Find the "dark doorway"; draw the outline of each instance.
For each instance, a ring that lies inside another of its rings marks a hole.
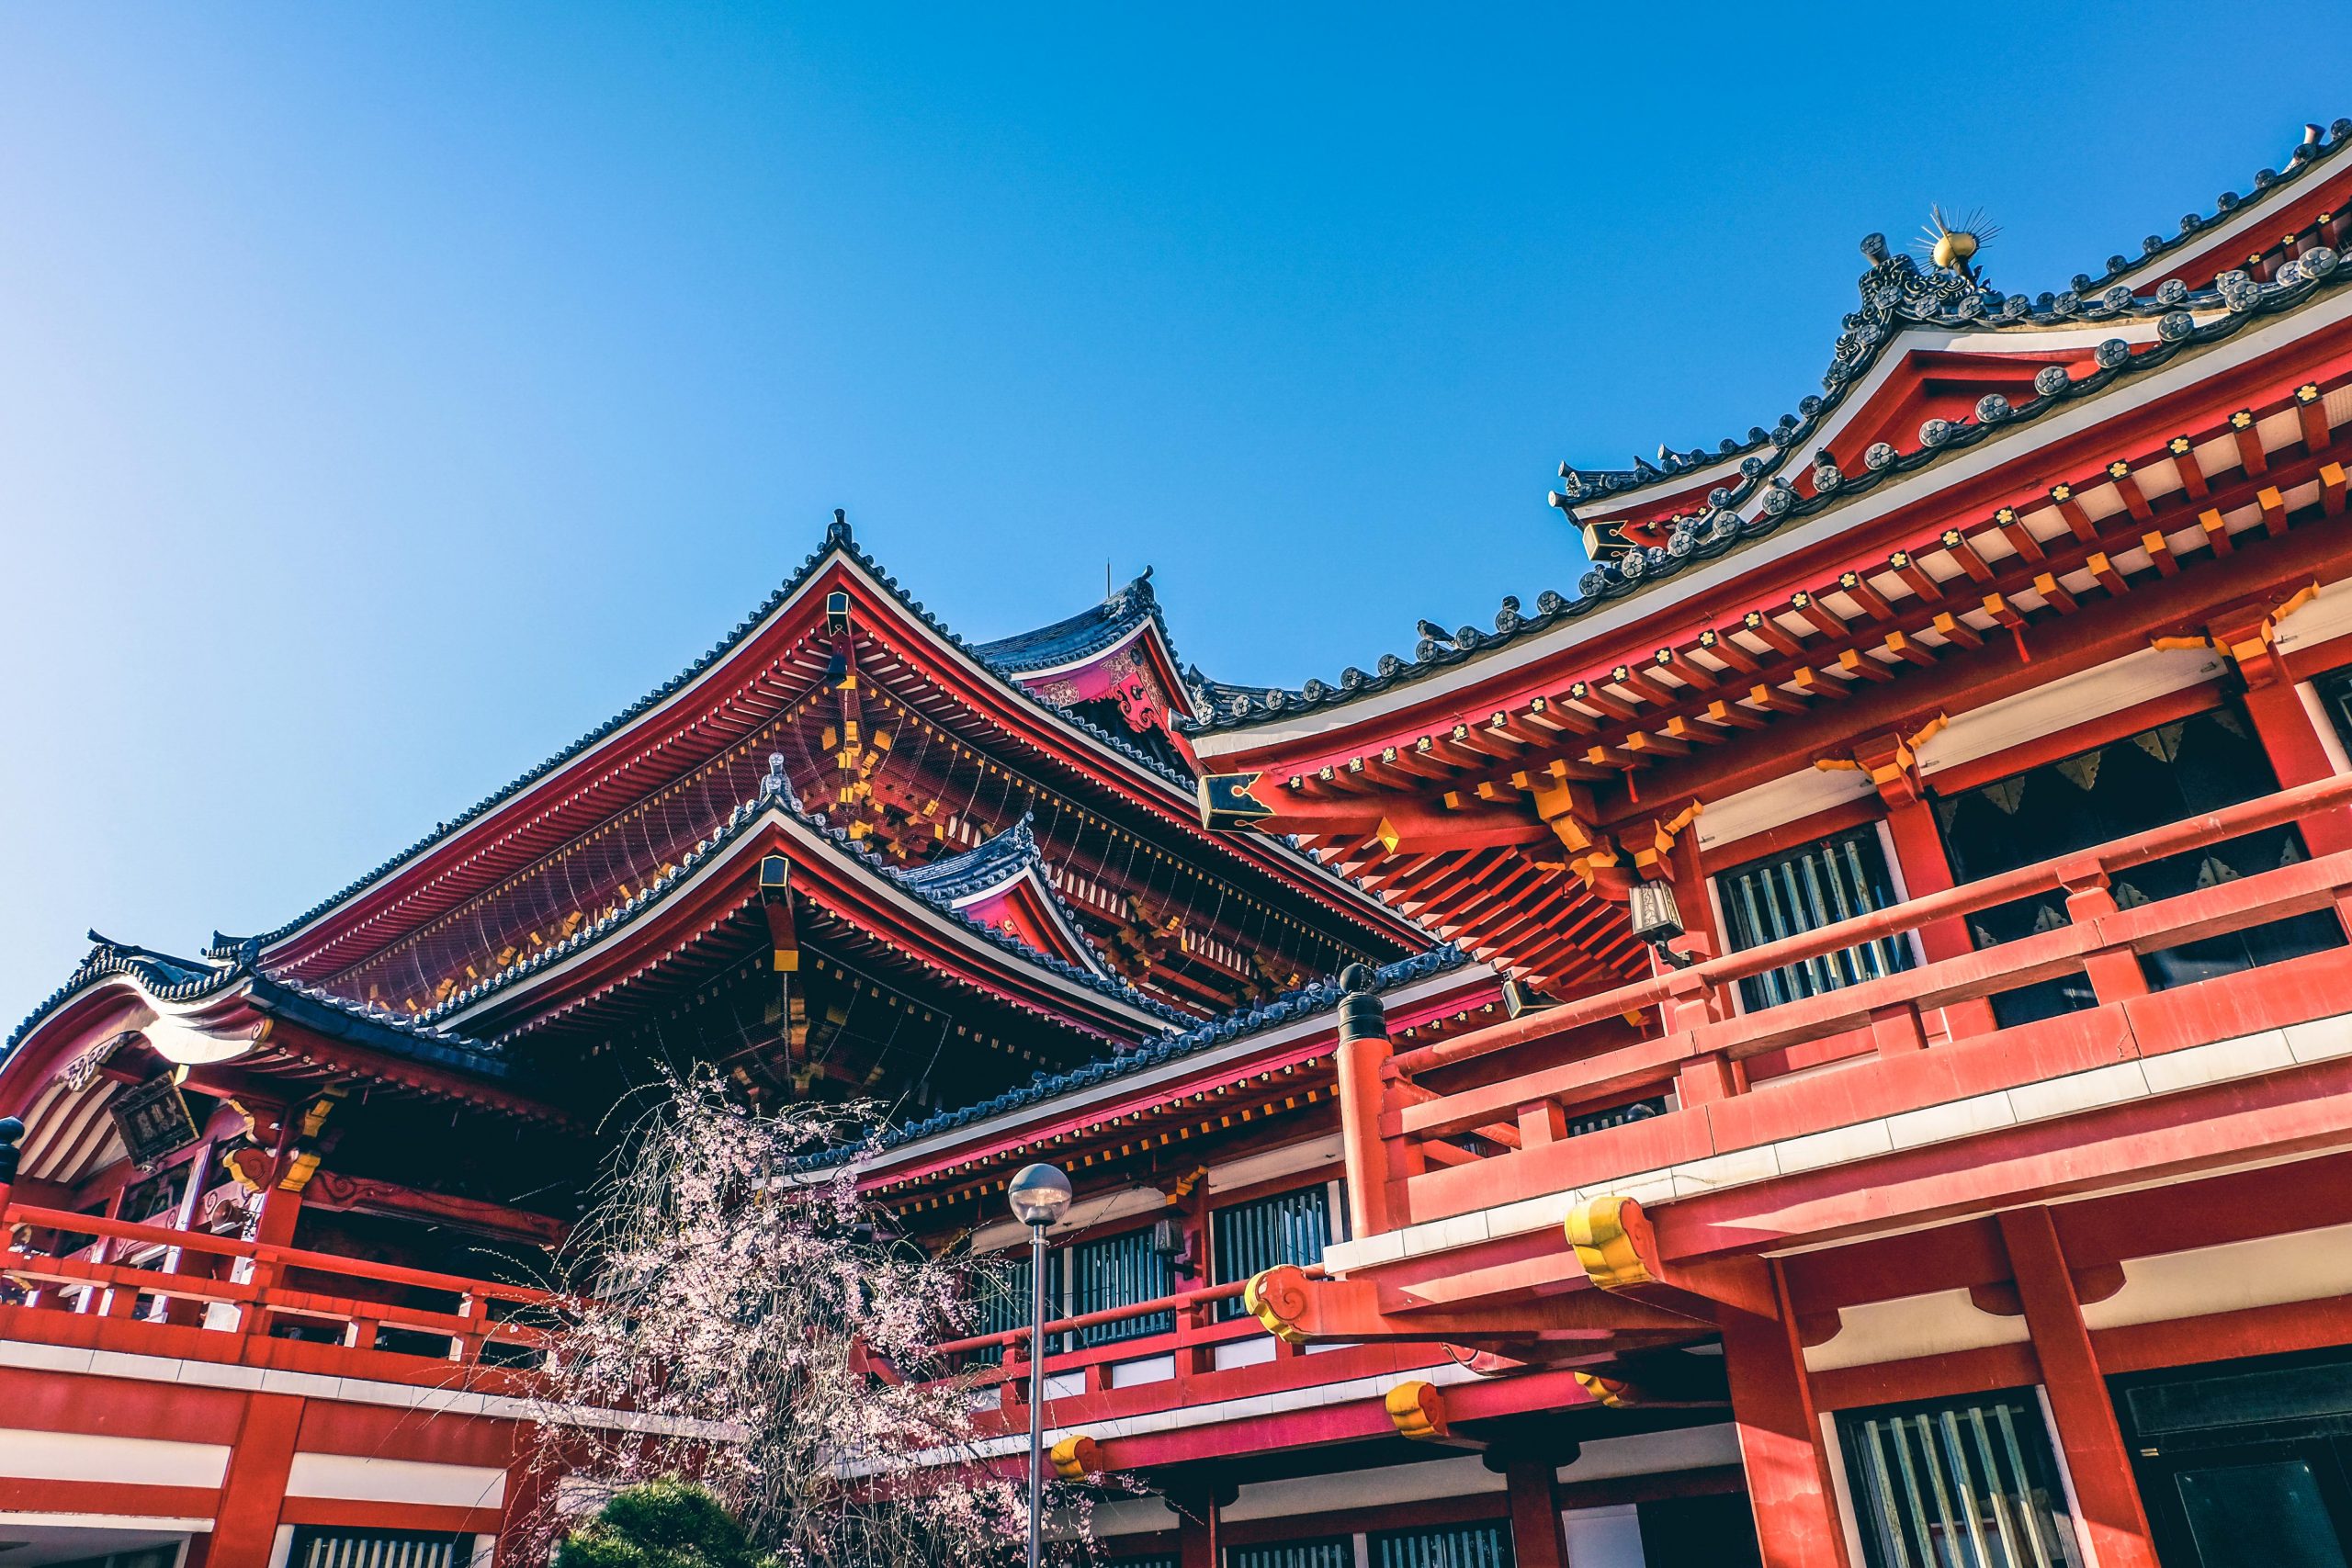
[[[2118,1413],[2132,1452],[2143,1500],[2164,1568],[2352,1568],[2352,1353],[2337,1351],[2185,1368],[2117,1382]]]
[[[1637,1505],[1644,1559],[1648,1568],[1754,1568],[1761,1560],[1750,1502],[1744,1492],[1645,1501]]]
[[[2242,709],[2226,704],[2072,756],[1936,800],[1936,812],[1954,874],[1962,883],[1982,878],[2273,793],[2277,778]],[[2145,955],[2141,962],[2151,987],[2162,990],[2340,945],[2341,929],[2325,914],[2309,914]],[[2119,905],[2127,908],[2303,860],[2307,853],[2297,829],[2285,825],[2116,874],[2111,888]],[[1970,917],[1967,924],[1976,948],[1992,948],[2067,922],[2063,893],[2016,900]],[[2005,1027],[2088,1007],[2095,1002],[2087,977],[2078,973],[1993,998],[1996,1021]]]

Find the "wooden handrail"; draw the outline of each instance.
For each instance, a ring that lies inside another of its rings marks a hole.
[[[2352,804],[2352,775],[2337,775],[1910,900],[1781,940],[1706,961],[1675,974],[1658,976],[1395,1055],[1392,1066],[1406,1078],[1668,1002],[1678,991],[1728,986],[1757,975],[2035,894],[2054,891],[2085,872],[2125,869]]]
[[[301,1249],[282,1247],[12,1202],[5,1209],[4,1223],[110,1239],[129,1240],[214,1256],[247,1258],[300,1269],[470,1296],[484,1296],[521,1303],[538,1303],[553,1299],[549,1292]]]
[[[1044,1327],[1048,1336],[1071,1333],[1114,1322],[1181,1311],[1192,1306],[1240,1298],[1247,1287],[1246,1280],[1205,1287],[1138,1303],[1050,1321]],[[1033,1330],[1023,1327],[946,1342],[934,1348],[934,1354],[948,1355],[1001,1347],[1016,1348],[1028,1338]],[[1303,1271],[1310,1278],[1322,1278],[1321,1265],[1311,1266]]]

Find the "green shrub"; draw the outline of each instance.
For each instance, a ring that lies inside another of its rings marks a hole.
[[[558,1551],[555,1568],[764,1568],[773,1561],[753,1551],[741,1525],[703,1488],[683,1481],[660,1481],[618,1491],[585,1527],[571,1535]]]

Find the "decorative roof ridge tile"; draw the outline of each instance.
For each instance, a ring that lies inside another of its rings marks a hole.
[[[885,1131],[865,1143],[829,1150],[797,1163],[796,1169],[836,1165],[862,1154],[885,1152],[910,1142],[1039,1104],[1058,1095],[1135,1074],[1282,1024],[1337,1010],[1342,994],[1340,979],[1330,976],[1246,1010],[1238,1010],[1107,1057],[1101,1057],[1058,1074],[1036,1073],[1029,1082],[977,1103]],[[1384,992],[1408,982],[1461,967],[1470,961],[1468,953],[1450,942],[1373,968],[1374,992]]]
[[[757,797],[739,804],[718,829],[685,852],[670,871],[647,882],[639,891],[566,937],[495,971],[413,1016],[422,1022],[451,1018],[545,969],[593,946],[657,907],[764,816],[783,816],[813,831],[841,852],[966,929],[1035,966],[1122,1002],[1166,1023],[1187,1024],[1193,1016],[1143,994],[1125,982],[1046,953],[951,907],[944,897],[908,884],[881,857],[824,816],[803,809],[775,764]]]
[[[249,942],[273,946],[464,829],[673,697],[726,658],[784,604],[813,580],[830,558],[839,553],[881,586],[898,606],[958,651],[975,660],[1006,688],[1176,790],[1189,795],[1196,781],[1091,721],[1049,704],[980,656],[971,645],[908,594],[854,539],[842,512],[837,509],[820,546],[753,611],[684,670],[620,712],[401,850],[293,919],[250,938],[215,932],[207,956],[230,954]]]
[[[2314,245],[2263,283],[2238,270],[2222,273],[2211,288],[2193,291],[2171,279],[2146,299],[2119,283],[2090,301],[2072,294],[2033,302],[1974,287],[1954,296],[1948,309],[1958,318],[1997,309],[2006,321],[2093,323],[2154,319],[2157,341],[2140,354],[2120,337],[2098,344],[2093,372],[2075,380],[2063,366],[2045,366],[2036,378],[2037,396],[2019,405],[1996,393],[1981,400],[1972,420],[1926,420],[1912,452],[1877,442],[1864,456],[1864,472],[1847,476],[1831,464],[1816,461],[1814,494],[1802,495],[1778,473],[1833,401],[1808,398],[1771,460],[1751,455],[1737,483],[1712,491],[1702,512],[1675,520],[1667,546],[1649,546],[1586,570],[1574,599],[1547,589],[1528,614],[1516,595],[1505,596],[1491,634],[1467,625],[1448,637],[1426,621],[1413,660],[1383,654],[1372,674],[1350,666],[1336,686],[1317,679],[1296,688],[1222,688],[1231,694],[1206,720],[1182,722],[1187,733],[1240,729],[1298,712],[1340,706],[1361,697],[1401,687],[1655,587],[1693,563],[1707,561],[2013,428],[2234,334],[2257,320],[2292,310],[2352,276],[2335,249]],[[1840,342],[1854,344],[1838,391],[1854,383],[1893,333],[1871,333],[1866,318]],[[1901,320],[1929,320],[1911,314],[1907,294]],[[1895,258],[1897,288],[1908,258]],[[1753,516],[1738,510],[1752,501],[1759,508]],[[1897,319],[1891,306],[1880,328]]]
[[[2232,218],[2245,200],[2259,201],[2298,181],[2352,145],[2352,118],[2336,118],[2321,140],[2310,139],[2316,126],[2307,128],[2307,140],[2291,152],[2285,171],[2259,169],[2254,176],[2256,196],[2242,199],[2234,190],[2222,193],[2211,216],[2185,213],[2175,234],[2145,236],[2140,256],[2110,255],[2100,277],[2077,273],[2071,281],[2069,294],[2079,297],[2101,290],[2203,235],[2207,228]],[[1771,446],[1789,446],[1778,437],[1800,416],[1784,415],[1773,431],[1752,425],[1745,437],[1724,437],[1713,452],[1699,448],[1680,454],[1661,444],[1655,462],[1637,457],[1629,469],[1578,468],[1564,462],[1559,470],[1567,502],[1623,495],[1672,481]],[[1874,266],[1860,281],[1866,299],[1882,268],[1884,237],[1873,233],[1861,242]],[[1833,367],[1824,388],[1834,395],[1831,402],[1811,399],[1826,412],[1844,389]],[[1989,328],[2018,323],[1979,320],[1939,324]],[[1805,414],[1794,440],[1801,445],[1816,423]]]

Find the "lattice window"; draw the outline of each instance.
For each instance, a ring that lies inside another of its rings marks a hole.
[[[288,1561],[292,1568],[466,1568],[471,1560],[474,1539],[471,1535],[407,1531],[305,1528],[297,1529]]]
[[[1216,1284],[1244,1282],[1263,1269],[1285,1264],[1303,1267],[1319,1263],[1333,1235],[1329,1187],[1319,1185],[1216,1210],[1211,1216]],[[1238,1298],[1219,1304],[1221,1316],[1238,1316],[1246,1310]]]
[[[1154,1230],[1148,1228],[1104,1239],[1082,1243],[1070,1249],[1073,1315],[1083,1315],[1166,1297],[1175,1292],[1171,1261],[1155,1247]],[[1079,1341],[1087,1347],[1173,1331],[1173,1313],[1163,1312],[1100,1325],[1078,1331]]]
[[[1353,1544],[1351,1539],[1343,1537],[1317,1540],[1228,1547],[1225,1552],[1225,1568],[1353,1568]]]
[[[1843,1413],[1838,1422],[1866,1556],[1871,1568],[2078,1568],[2074,1534],[2038,1397],[2027,1390]]]
[[[1735,952],[1760,946],[1891,906],[1897,900],[1874,827],[1837,835],[1724,872],[1715,878],[1730,946]],[[1885,976],[1913,966],[1913,951],[1905,938],[1883,938],[1770,971],[1739,982],[1747,1008],[1759,1009]]]
[[[1515,1561],[1508,1522],[1500,1520],[1374,1534],[1368,1541],[1372,1568],[1512,1568]]]
[[[990,1256],[976,1265],[968,1277],[975,1314],[962,1334],[975,1337],[1031,1328],[1033,1267],[1024,1249],[1015,1254]],[[1060,1275],[1055,1261],[1048,1264],[1046,1313],[1048,1322],[1062,1314]],[[969,1362],[993,1364],[1004,1359],[1001,1346],[969,1353]]]

